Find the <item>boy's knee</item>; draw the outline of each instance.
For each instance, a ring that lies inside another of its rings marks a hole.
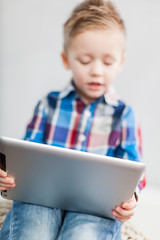
[[[93,231],[93,229],[91,229],[87,226],[83,227],[85,226],[78,227],[80,226],[76,226],[74,227],[69,228],[64,230],[66,231],[61,231],[60,235],[59,236],[58,240],[76,240],[74,239],[79,240],[98,240],[97,235],[96,237],[96,232]]]
[[[60,227],[62,223],[63,212],[59,209],[55,209],[43,207],[35,205],[27,204],[19,202],[14,202],[14,203],[11,209],[6,218],[4,226],[2,228],[1,232],[0,239],[6,240],[10,239],[15,240],[19,239],[23,240],[30,239],[30,240],[49,239],[47,240],[55,239],[58,233]]]

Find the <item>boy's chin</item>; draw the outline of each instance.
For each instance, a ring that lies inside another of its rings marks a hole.
[[[84,97],[83,98],[84,103],[89,104],[95,101],[99,98],[103,96],[105,94],[95,94],[91,95],[88,95]]]
[[[105,93],[104,91],[96,91],[98,92],[94,91],[96,92],[91,92],[93,93],[88,96],[93,99],[97,99],[103,96]]]

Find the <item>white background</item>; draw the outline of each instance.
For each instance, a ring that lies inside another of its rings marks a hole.
[[[62,26],[74,6],[81,1],[77,0],[26,0],[1,0],[0,3],[0,136],[4,135],[10,137],[21,138],[24,136],[26,125],[32,117],[33,110],[39,99],[51,90],[58,90],[65,86],[70,79],[70,73],[65,71],[61,63],[60,53],[62,49]],[[160,103],[159,85],[160,77],[160,55],[159,51],[160,35],[160,1],[156,0],[136,0],[132,1],[124,0],[114,0],[118,8],[126,23],[127,33],[126,53],[127,57],[123,72],[120,75],[115,83],[118,94],[125,100],[134,107],[141,122],[143,137],[143,143],[144,161],[147,166],[147,179],[148,183],[151,187],[146,188],[138,206],[138,211],[134,221],[146,235],[152,239],[156,240],[160,239],[159,225],[160,203],[160,192],[156,190],[160,188],[160,176],[159,172],[160,166],[159,145],[160,123],[159,105]]]
[[[0,135],[21,138],[24,136],[26,125],[32,116],[33,110],[38,100],[47,93],[52,90],[62,89],[70,79],[70,73],[66,72],[61,63],[60,53],[62,49],[62,26],[74,6],[81,1],[77,0],[57,1],[49,0],[22,0],[1,0],[0,3]],[[142,128],[144,148],[144,161],[147,166],[147,179],[149,184],[160,186],[160,175],[159,177],[160,161],[159,151],[160,147],[159,139],[160,129],[160,116],[159,111],[160,97],[159,90],[160,72],[159,68],[160,62],[159,46],[160,40],[160,1],[156,0],[136,0],[132,1],[124,0],[115,0],[117,6],[126,23],[127,33],[128,34],[126,48],[127,57],[123,72],[119,76],[115,84],[118,92],[121,97],[134,107],[140,120]]]

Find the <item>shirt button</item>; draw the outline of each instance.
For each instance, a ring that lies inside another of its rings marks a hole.
[[[84,142],[86,140],[86,136],[84,135],[80,135],[79,137],[79,141],[82,142]]]

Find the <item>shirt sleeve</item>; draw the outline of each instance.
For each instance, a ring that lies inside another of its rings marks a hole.
[[[26,132],[25,135],[24,140],[32,141],[33,142],[44,143],[44,139],[46,123],[47,115],[48,108],[46,103],[46,99],[42,99],[44,100],[39,101],[36,107],[35,108],[33,116],[30,122],[27,126]]]
[[[122,116],[121,129],[121,133],[120,142],[115,152],[116,157],[118,157],[131,160],[134,161],[138,161],[138,162],[142,161],[142,141],[140,125],[138,122],[134,112],[131,107],[126,107],[124,111]],[[145,186],[146,182],[146,178],[144,173],[140,181],[136,190],[137,195],[139,194],[140,190],[142,190]]]

